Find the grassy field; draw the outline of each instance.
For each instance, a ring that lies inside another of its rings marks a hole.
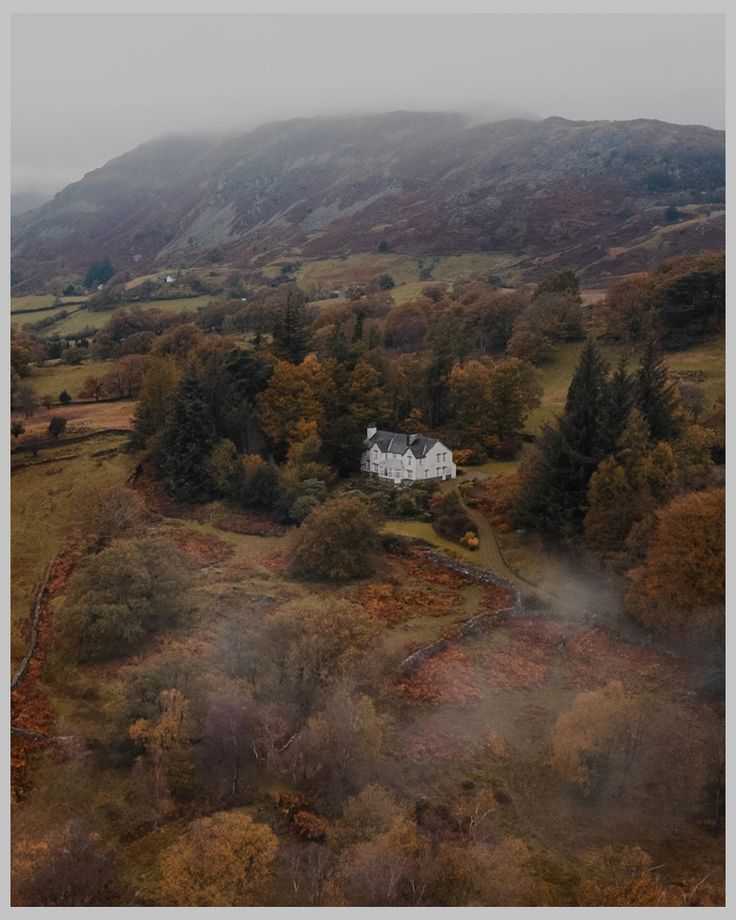
[[[583,346],[582,342],[559,345],[554,361],[540,368],[539,381],[544,390],[541,405],[530,413],[526,428],[529,432],[537,434],[544,422],[550,420],[563,409],[569,384]],[[665,353],[664,360],[671,373],[698,370],[703,372],[705,376],[703,387],[707,398],[711,403],[723,397],[725,392],[725,340],[721,337],[695,346],[687,350]],[[621,354],[621,346],[602,345],[601,350],[608,363],[613,367]],[[636,368],[636,358],[629,362],[631,372]]]
[[[36,588],[53,556],[69,539],[76,527],[75,514],[83,495],[99,487],[123,482],[135,463],[129,454],[119,453],[105,457],[92,457],[101,450],[121,447],[127,438],[121,435],[96,438],[85,443],[64,446],[41,452],[35,461],[14,470],[11,479],[11,509],[12,519],[11,552],[12,593],[11,618],[12,658],[16,664],[25,651],[27,636],[23,628],[27,624]],[[72,459],[49,463],[40,462],[75,455]]]
[[[60,298],[60,302],[56,305],[54,296],[50,294],[36,294],[32,295],[25,295],[21,297],[11,297],[11,313],[23,310],[43,308],[47,307],[50,309],[59,309],[67,303],[71,303],[87,299],[83,296],[73,296]],[[44,316],[44,312],[39,310],[38,317]]]
[[[86,378],[92,376],[102,376],[110,372],[113,366],[111,361],[89,361],[77,366],[72,366],[59,362],[46,364],[43,368],[32,367],[29,381],[39,396],[51,395],[56,399],[65,388],[72,397],[76,397]]]

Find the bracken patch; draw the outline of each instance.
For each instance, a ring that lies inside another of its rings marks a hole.
[[[459,587],[472,584],[475,582],[472,577],[463,573],[447,569],[438,563],[428,558],[419,547],[410,547],[404,559],[404,563],[408,573],[427,582],[448,587]]]
[[[358,595],[356,599],[370,617],[392,624],[400,623],[418,617],[440,617],[450,614],[456,609],[458,597],[447,591],[441,592],[424,589],[403,589],[390,584],[376,584],[363,589]]]
[[[655,684],[666,682],[670,687],[682,680],[683,665],[656,651],[622,641],[606,629],[597,627],[583,631],[568,642],[566,654],[571,670],[569,677],[570,683],[576,688],[588,688],[605,685],[614,679],[625,683],[636,682]]]
[[[546,683],[550,675],[550,663],[561,636],[559,629],[547,623],[531,620],[516,620],[505,626],[503,636],[506,640],[498,643],[481,653],[480,657],[485,679],[489,686],[505,690],[538,688]]]
[[[418,702],[466,706],[482,698],[483,694],[475,681],[473,665],[467,652],[455,647],[451,647],[422,662],[408,677],[396,685],[397,692],[407,699]]]
[[[223,561],[233,555],[234,551],[232,546],[215,536],[202,533],[181,527],[170,530],[171,539],[200,566],[212,565]]]

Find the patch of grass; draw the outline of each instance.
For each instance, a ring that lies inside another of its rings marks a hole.
[[[489,252],[487,253],[470,253],[440,257],[435,264],[432,271],[432,281],[443,281],[452,282],[468,278],[475,274],[486,274],[506,271],[512,268],[521,261],[519,257],[509,253],[499,252]]]
[[[687,350],[667,353],[664,360],[672,372],[682,372],[694,370],[703,371],[705,378],[702,384],[706,397],[710,402],[714,402],[725,397],[725,339],[722,335],[716,339],[698,344]]]
[[[297,281],[303,288],[312,284],[332,288],[353,283],[366,283],[385,273],[391,274],[397,285],[418,280],[418,269],[416,260],[412,257],[395,253],[372,253],[355,253],[343,259],[329,259],[306,262],[297,273]]]
[[[34,309],[41,307],[53,307],[55,299],[53,295],[47,294],[27,295],[19,297],[11,297],[11,314],[17,310]]]

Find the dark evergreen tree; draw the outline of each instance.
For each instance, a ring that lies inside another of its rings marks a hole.
[[[236,348],[224,353],[218,350],[202,353],[197,360],[197,372],[218,436],[231,440],[241,453],[255,453],[262,447],[264,439],[259,427],[256,400],[257,395],[264,390],[273,371],[273,366],[254,351]]]
[[[633,382],[626,370],[626,357],[621,356],[617,368],[608,381],[605,387],[602,418],[602,448],[605,454],[613,452],[621,435],[626,427],[628,417],[634,402]]]
[[[515,513],[516,522],[553,536],[568,537],[578,533],[582,524],[588,483],[599,462],[605,455],[605,433],[606,365],[593,342],[589,340],[582,352],[568,391],[565,409],[556,426],[546,426],[539,440],[534,460],[524,470],[522,495]]]
[[[669,440],[677,436],[681,427],[681,422],[677,415],[678,400],[673,381],[669,381],[667,368],[664,363],[661,351],[656,341],[650,337],[642,354],[636,380],[636,405],[649,425],[652,441]]]
[[[103,259],[93,263],[88,270],[83,283],[86,288],[90,288],[99,284],[106,284],[109,279],[115,274],[115,270],[109,259]]]
[[[276,317],[273,327],[273,336],[274,346],[279,356],[294,364],[300,364],[309,350],[309,340],[308,323],[305,310],[305,299],[303,293],[296,288],[292,288],[287,292],[285,305]]]
[[[207,460],[215,442],[216,434],[211,412],[194,368],[190,367],[180,382],[174,395],[157,451],[164,484],[170,495],[183,501],[205,501],[213,495],[213,484],[207,465]]]
[[[352,339],[352,343],[356,344],[362,341],[364,332],[364,325],[366,314],[365,308],[358,308],[355,312],[355,321]]]
[[[323,440],[323,448],[331,463],[335,465],[340,473],[347,475],[352,473],[359,468],[361,454],[364,448],[365,432],[365,426],[349,414],[345,414],[330,422],[326,427]]]
[[[432,330],[431,336],[429,360],[426,369],[427,419],[432,427],[439,427],[447,421],[449,409],[449,389],[447,380],[453,366],[465,357],[462,316],[458,311],[441,315]]]

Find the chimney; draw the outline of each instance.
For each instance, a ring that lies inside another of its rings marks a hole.
[[[377,428],[375,423],[370,423],[367,428],[367,439],[371,439],[377,432]]]

